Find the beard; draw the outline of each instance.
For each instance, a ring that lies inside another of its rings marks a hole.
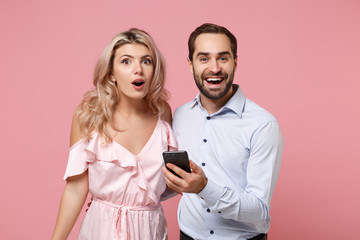
[[[207,73],[205,72],[200,75],[202,76],[196,75],[194,68],[193,69],[193,74],[195,82],[200,92],[206,97],[213,100],[221,99],[223,97],[228,93],[232,85],[234,77],[234,71],[231,72],[230,75],[225,72],[222,71],[222,70],[215,74]],[[204,82],[206,81],[205,78],[210,76],[215,77],[220,77],[224,79],[225,83],[225,87],[219,90],[220,91],[215,91],[211,89],[207,89],[205,86]]]

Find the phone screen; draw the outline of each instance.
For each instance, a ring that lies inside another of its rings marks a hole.
[[[189,161],[187,152],[182,150],[183,151],[171,151],[163,152],[163,156],[165,164],[166,165],[167,163],[171,163],[179,167],[185,171],[190,173],[191,171],[189,164]],[[166,168],[170,171],[175,175],[179,177],[181,177],[169,168]]]

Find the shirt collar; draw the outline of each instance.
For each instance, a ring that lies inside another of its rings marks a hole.
[[[221,112],[225,110],[226,109],[232,110],[234,112],[240,117],[241,117],[245,106],[246,99],[241,89],[238,84],[233,84],[233,88],[236,92],[235,93],[229,100],[216,114]],[[191,105],[191,108],[195,107],[195,105],[199,105],[202,109],[202,107],[200,99],[200,93],[198,93],[196,97],[193,100]]]
[[[202,106],[200,100],[200,91],[192,101],[192,104],[190,105],[192,109],[195,105],[197,105]]]

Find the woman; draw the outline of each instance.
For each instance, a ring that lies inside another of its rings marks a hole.
[[[166,186],[161,169],[163,165],[162,151],[176,150],[177,146],[170,126],[171,118],[171,110],[166,100],[167,94],[164,88],[164,66],[161,56],[152,39],[146,32],[134,28],[115,36],[102,53],[97,62],[94,73],[94,89],[86,93],[82,102],[74,113],[70,139],[71,145],[67,169],[64,178],[67,182],[62,197],[56,224],[52,239],[66,239],[76,221],[86,199],[88,192],[92,193],[93,201],[84,218],[79,235],[79,239],[167,239],[167,229],[166,222],[160,202],[160,196],[164,193]]]

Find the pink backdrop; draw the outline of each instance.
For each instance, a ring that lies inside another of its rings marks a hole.
[[[360,225],[359,216],[360,125],[359,96],[360,80],[360,0],[308,0],[204,1],[185,0],[179,1],[48,1],[34,0],[30,1],[0,0],[0,28],[1,108],[0,239],[49,239],[55,223],[60,198],[64,185],[63,177],[67,160],[71,117],[84,92],[90,88],[93,68],[97,57],[114,34],[134,26],[147,30],[154,38],[167,61],[167,86],[172,94],[171,105],[173,109],[194,97],[197,91],[187,67],[187,37],[194,28],[204,22],[212,22],[227,26],[239,39],[239,57],[236,81],[242,88],[246,96],[272,112],[280,122],[285,141],[285,146],[279,180],[272,202],[270,240],[331,239],[357,239]],[[178,197],[164,203],[168,223],[170,240],[179,238],[176,213]],[[69,239],[75,239],[81,220],[79,219]]]

